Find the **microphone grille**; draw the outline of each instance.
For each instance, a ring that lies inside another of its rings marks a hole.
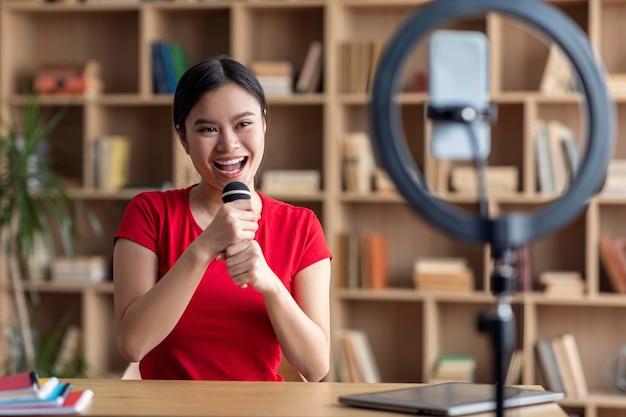
[[[224,187],[222,194],[222,202],[226,203],[237,200],[242,199],[248,200],[251,199],[251,193],[248,187],[244,183],[235,181],[228,184]]]

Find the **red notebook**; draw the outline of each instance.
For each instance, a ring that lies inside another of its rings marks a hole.
[[[26,372],[22,373],[0,377],[0,398],[23,395],[31,395],[36,393],[39,389],[39,379],[36,372]]]

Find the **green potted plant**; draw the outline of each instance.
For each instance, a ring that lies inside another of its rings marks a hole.
[[[57,111],[49,117],[43,117],[40,103],[37,95],[29,95],[19,112],[9,111],[9,120],[0,123],[0,240],[3,250],[0,256],[4,257],[8,275],[17,312],[19,336],[23,366],[28,369],[35,369],[37,352],[30,325],[30,318],[23,283],[31,277],[32,273],[29,262],[37,250],[38,242],[43,241],[46,248],[54,250],[56,242],[61,241],[66,251],[71,245],[73,230],[73,204],[67,195],[59,175],[49,167],[47,136],[56,127],[63,116],[64,110]]]

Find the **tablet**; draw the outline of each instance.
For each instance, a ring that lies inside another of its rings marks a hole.
[[[339,397],[339,402],[351,406],[365,408],[435,416],[456,416],[496,410],[495,391],[495,385],[463,382],[447,382],[430,385],[422,385],[408,388],[366,393],[345,395]],[[504,408],[524,406],[555,401],[563,398],[565,393],[510,386],[505,386],[505,393]]]

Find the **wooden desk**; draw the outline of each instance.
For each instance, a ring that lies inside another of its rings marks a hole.
[[[87,413],[88,416],[126,417],[139,416],[169,416],[184,417],[188,416],[283,417],[375,417],[382,416],[397,417],[403,414],[353,408],[340,404],[337,399],[338,395],[408,387],[412,384],[363,384],[286,382],[280,383],[258,382],[169,381],[95,379],[64,379],[64,382],[71,382],[75,389],[91,388],[94,392],[93,402]],[[508,410],[507,416],[522,417],[566,417],[566,413],[555,403],[539,405]],[[474,415],[491,417],[494,413]]]

